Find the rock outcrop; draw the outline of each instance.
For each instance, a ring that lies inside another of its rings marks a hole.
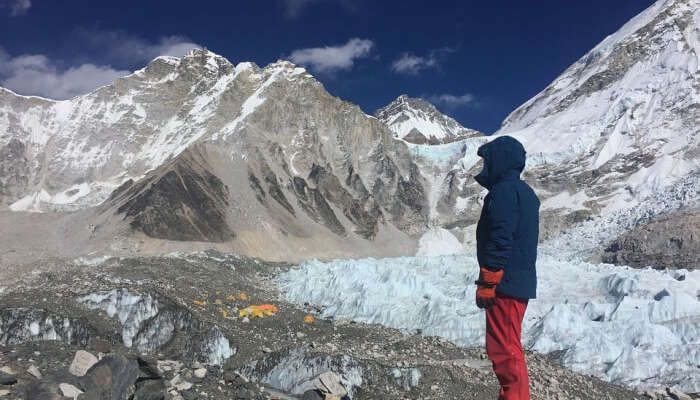
[[[651,266],[655,268],[684,269],[695,269],[700,268],[700,212],[696,210],[678,212],[662,216],[638,227],[617,238],[605,248],[602,258],[603,262],[640,267]]]

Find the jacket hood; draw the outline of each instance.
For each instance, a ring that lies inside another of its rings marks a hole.
[[[484,159],[483,170],[474,178],[478,183],[489,190],[497,182],[504,179],[518,179],[525,165],[526,153],[522,144],[514,138],[509,136],[501,136],[481,146],[478,150],[476,154]]]

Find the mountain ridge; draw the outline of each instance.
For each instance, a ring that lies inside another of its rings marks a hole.
[[[406,94],[402,94],[389,104],[375,111],[373,115],[384,123],[394,132],[394,136],[413,144],[444,144],[476,136],[484,136],[481,132],[464,127],[457,121],[441,112],[431,103],[423,99],[410,97]]]
[[[205,50],[196,50],[181,59],[161,57],[134,73],[87,95],[63,102],[36,101],[7,94],[0,101],[0,124],[5,123],[10,134],[0,138],[0,150],[18,155],[12,159],[0,161],[0,168],[18,171],[17,178],[8,180],[0,194],[0,201],[14,211],[76,211],[91,218],[94,231],[113,232],[128,242],[161,240],[218,242],[228,250],[281,259],[349,255],[357,251],[368,255],[409,254],[426,220],[422,180],[403,142],[394,141],[389,130],[379,121],[363,113],[360,108],[331,95],[306,70],[283,60],[261,68],[251,63],[231,64],[227,59]]]

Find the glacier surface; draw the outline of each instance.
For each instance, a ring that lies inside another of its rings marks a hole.
[[[660,386],[674,386],[686,392],[700,392],[700,293],[700,271],[638,269],[560,259],[541,253],[538,265],[538,298],[530,302],[524,321],[523,343],[527,349],[543,353],[558,352],[564,365],[578,372],[592,374],[605,380],[640,388]],[[442,336],[460,345],[469,347],[484,346],[484,313],[473,304],[478,267],[474,253],[455,255],[352,260],[310,261],[281,275],[278,283],[288,300],[300,304],[308,302],[321,307],[324,318],[349,318],[361,322],[382,324],[408,332]]]

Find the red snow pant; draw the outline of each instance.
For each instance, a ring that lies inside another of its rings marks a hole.
[[[521,343],[521,326],[527,306],[527,300],[512,298],[497,293],[494,301],[494,305],[486,310],[486,349],[489,358],[492,362],[494,371],[501,386],[498,400],[530,400],[529,383],[524,355]]]

